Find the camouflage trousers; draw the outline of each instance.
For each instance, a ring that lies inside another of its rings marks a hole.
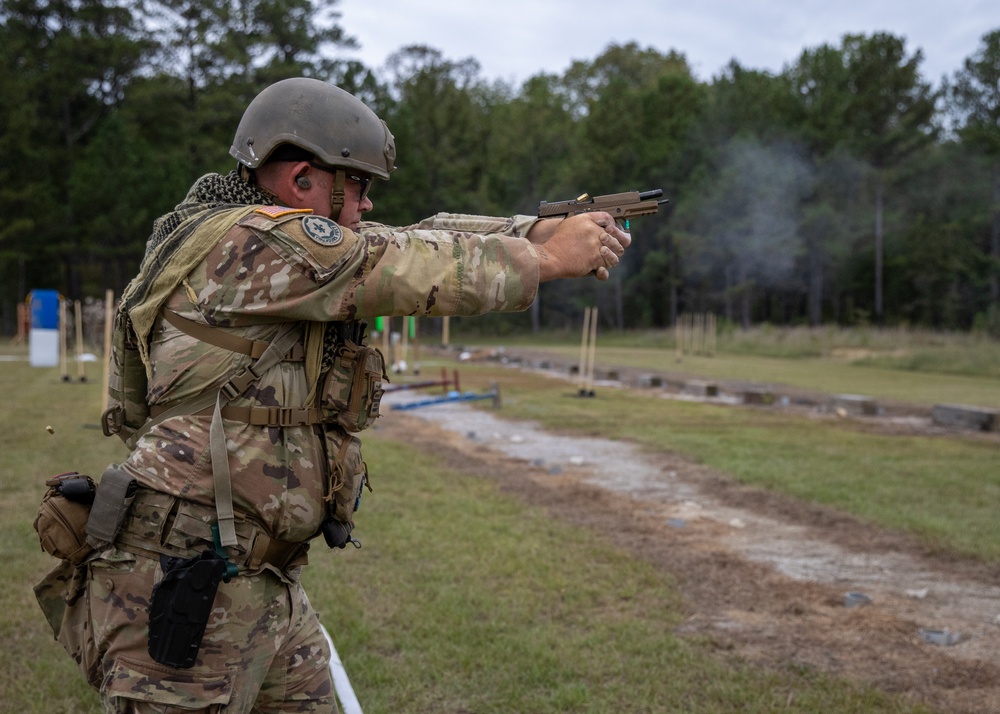
[[[163,576],[158,560],[111,548],[78,568],[64,561],[34,588],[39,602],[58,639],[77,662],[91,686],[99,691],[106,714],[135,714],[175,712],[332,713],[338,711],[329,664],[331,655],[322,626],[299,583],[287,583],[271,572],[239,576],[219,585],[210,619],[194,667],[180,670],[154,662],[148,654],[148,606],[154,584]]]

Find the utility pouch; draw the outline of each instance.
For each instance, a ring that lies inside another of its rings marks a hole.
[[[105,548],[113,543],[121,529],[137,488],[137,482],[126,472],[112,463],[103,473],[86,525],[87,543],[97,550]]]
[[[93,550],[86,540],[86,527],[96,489],[92,478],[75,472],[68,472],[47,480],[44,484],[48,487],[33,525],[39,537],[41,548],[48,554],[78,566]]]
[[[125,443],[148,420],[150,413],[146,400],[148,383],[146,370],[138,346],[138,339],[128,315],[121,311],[115,317],[111,354],[108,367],[108,407],[102,415],[101,422],[103,432],[107,436],[118,435]]]
[[[337,412],[335,422],[349,432],[359,432],[371,425],[379,415],[380,401],[384,391],[383,381],[387,379],[383,355],[378,349],[351,341],[343,341],[334,347],[332,363],[324,378],[320,407]]]
[[[149,626],[148,653],[155,662],[176,668],[191,668],[194,664],[209,620],[218,586],[226,573],[227,561],[215,551],[207,550],[189,559],[161,557],[161,567],[164,572],[163,578],[154,586],[149,607]]]
[[[353,515],[359,508],[363,490],[366,488],[371,491],[366,465],[361,456],[360,440],[335,428],[327,428],[325,435],[325,445],[328,457],[329,482],[326,496],[328,517],[323,524],[322,531],[327,544],[332,548],[344,548],[348,542],[358,543],[351,536],[354,526]]]
[[[352,526],[329,518],[322,523],[321,532],[328,547],[332,549],[336,548],[340,549],[344,549],[349,542],[358,543],[351,535]]]

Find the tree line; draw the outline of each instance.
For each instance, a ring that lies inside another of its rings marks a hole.
[[[687,312],[712,312],[735,323],[909,325],[1000,333],[1000,29],[986,32],[954,74],[932,81],[921,73],[922,51],[889,32],[843,36],[839,43],[806,48],[777,74],[745,67],[734,60],[709,81],[696,80],[682,52],[611,43],[594,60],[576,61],[562,74],[539,73],[518,85],[484,78],[474,58],[453,60],[429,46],[403,46],[379,69],[342,57],[356,44],[332,2],[313,0],[4,0],[0,7],[0,202],[0,324],[7,335],[14,329],[14,307],[33,288],[56,288],[71,300],[121,290],[137,269],[153,220],[179,202],[195,177],[234,168],[227,151],[245,105],[264,86],[288,76],[310,76],[335,83],[360,97],[385,119],[396,138],[399,169],[373,191],[373,220],[403,226],[439,211],[492,214],[535,213],[539,201],[661,187],[670,201],[658,214],[631,222],[634,246],[608,283],[546,284],[529,315],[490,315],[490,329],[558,328],[576,325],[585,305],[598,305],[603,322],[615,328],[663,328]]]

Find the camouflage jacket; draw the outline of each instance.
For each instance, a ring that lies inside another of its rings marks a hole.
[[[506,219],[442,214],[403,229],[365,222],[355,233],[319,216],[273,207],[261,207],[233,225],[223,238],[167,298],[164,308],[184,317],[248,339],[269,341],[284,322],[301,323],[303,329],[331,321],[393,315],[440,316],[523,310],[531,304],[538,288],[538,265],[535,250],[524,237],[535,220],[529,217]],[[264,427],[225,420],[225,435],[228,444],[234,507],[261,524],[271,537],[298,543],[314,536],[325,516],[325,480],[338,471],[363,469],[359,441],[336,426]],[[208,436],[211,415],[183,415],[163,421],[142,437],[122,467],[148,488],[208,506],[215,504]],[[157,318],[149,338],[149,403],[173,405],[218,387],[252,359],[203,342]],[[315,389],[303,362],[283,362],[266,372],[233,406],[308,406]]]

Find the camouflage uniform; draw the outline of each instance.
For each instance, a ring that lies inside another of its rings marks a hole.
[[[211,546],[208,528],[216,513],[209,443],[209,414],[168,418],[144,435],[122,467],[140,483],[140,493],[116,545],[96,554],[79,570],[63,563],[37,591],[57,635],[101,694],[107,711],[163,711],[160,706],[211,711],[336,712],[327,645],[319,621],[298,581],[304,548],[280,568],[241,553],[259,534],[286,543],[305,543],[316,535],[326,514],[325,497],[343,475],[364,471],[359,440],[335,424],[277,427],[225,420],[233,496],[242,548],[229,551],[241,574],[219,587],[211,619],[193,669],[174,669],[154,662],[147,652],[147,611],[151,591],[162,576],[160,553],[189,557]],[[296,322],[303,334],[330,321],[393,315],[444,316],[526,309],[535,297],[538,281],[537,255],[525,236],[534,218],[500,219],[442,214],[403,229],[365,222],[356,233],[308,212],[261,207],[243,215],[168,295],[162,307],[184,317],[248,339],[269,341],[283,323]],[[149,335],[149,403],[171,405],[216,388],[252,359],[203,342],[157,318]],[[306,360],[283,362],[266,372],[233,406],[299,406],[311,404],[318,386]]]

